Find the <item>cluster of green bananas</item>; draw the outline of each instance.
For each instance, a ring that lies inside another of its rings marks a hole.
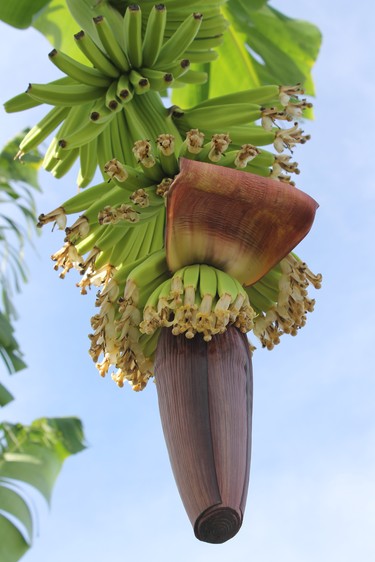
[[[306,142],[309,137],[299,128],[298,119],[310,104],[298,96],[304,93],[300,86],[268,85],[207,100],[189,109],[163,106],[161,94],[166,88],[205,81],[206,74],[190,69],[190,63],[213,61],[227,24],[220,12],[220,0],[206,2],[203,17],[194,10],[201,9],[201,2],[190,0],[182,5],[173,0],[154,6],[150,0],[142,0],[139,5],[127,3],[123,14],[103,3],[103,14],[96,16],[89,26],[75,35],[76,44],[88,61],[85,65],[54,49],[49,58],[66,76],[49,84],[31,84],[26,92],[8,101],[4,106],[8,112],[28,109],[43,103],[54,106],[41,121],[30,130],[19,146],[19,156],[35,148],[57,130],[44,158],[44,167],[60,178],[80,159],[78,185],[85,188],[53,211],[39,217],[39,226],[54,221],[66,234],[64,246],[51,257],[62,278],[74,267],[82,277],[77,284],[85,295],[91,286],[99,288],[96,304],[100,311],[91,318],[90,353],[102,376],[114,369],[112,376],[120,387],[128,380],[136,391],[143,389],[153,372],[153,359],[161,327],[170,325],[174,333],[192,337],[198,332],[207,340],[224,330],[227,324],[234,324],[244,332],[252,329],[265,347],[272,348],[282,333],[295,334],[314,304],[307,296],[307,285],[320,286],[320,279],[291,254],[259,281],[247,289],[223,271],[207,265],[191,265],[175,273],[168,270],[165,251],[166,204],[173,179],[179,172],[179,159],[183,157],[273,178],[293,185],[290,173],[299,174],[298,166],[284,150]],[[106,181],[89,187],[98,165]],[[67,215],[79,215],[68,227]],[[264,149],[268,145],[274,145],[276,154]]]
[[[284,334],[297,335],[299,329],[306,324],[306,314],[314,310],[315,300],[308,297],[308,288],[310,284],[317,290],[321,287],[322,278],[321,274],[313,274],[306,264],[300,260],[296,254],[291,253],[272,269],[254,285],[245,288],[247,294],[256,314],[253,331],[254,335],[258,337],[261,342],[262,346],[270,350],[280,342],[280,336]]]
[[[174,135],[176,152],[178,151],[184,136],[191,128],[198,127],[209,138],[219,129],[227,131],[234,146],[239,147],[245,144],[264,146],[273,143],[278,153],[308,139],[296,123],[287,130],[273,125],[279,121],[292,121],[309,105],[305,100],[300,101],[297,96],[302,91],[299,85],[292,87],[266,86],[208,100],[188,110],[173,107],[169,109],[165,108],[158,92],[150,88],[153,82],[148,78],[143,88],[136,88],[129,78],[140,73],[133,68],[127,74],[117,66],[116,60],[108,58],[85,32],[80,32],[76,37],[77,44],[86,48],[86,56],[90,54],[94,65],[95,56],[102,59],[101,71],[97,60],[95,67],[86,66],[55,50],[50,53],[50,59],[69,75],[46,85],[31,84],[26,92],[6,102],[5,109],[10,112],[26,109],[42,103],[55,105],[44,118],[31,129],[20,144],[18,157],[36,147],[58,128],[45,156],[43,164],[44,168],[58,178],[65,175],[79,157],[80,163],[78,186],[85,187],[92,182],[98,163],[102,171],[107,160],[115,158],[134,166],[137,161],[132,149],[134,141],[150,138],[152,146],[156,148],[156,139],[161,133]],[[162,45],[161,52],[167,47],[175,36],[182,34],[181,25],[168,41]],[[104,74],[104,67],[113,67],[112,76]],[[97,24],[101,30],[105,19],[96,18]],[[125,14],[124,23],[127,15],[137,11],[129,8]],[[160,71],[154,68],[147,70],[146,74]],[[261,125],[253,125],[256,120],[261,120]],[[178,63],[186,65],[186,58]],[[140,44],[145,44],[146,34]],[[193,76],[187,72],[184,76]]]
[[[52,256],[56,270],[62,268],[61,277],[74,267],[82,275],[78,285],[84,295],[91,286],[102,288],[95,303],[101,310],[90,320],[94,331],[90,336],[90,354],[103,377],[111,367],[117,370],[111,376],[120,387],[128,380],[135,390],[142,390],[153,373],[153,359],[161,326],[171,326],[175,334],[183,333],[189,338],[200,332],[207,341],[215,334],[223,332],[229,322],[247,333],[251,328],[265,346],[271,349],[282,333],[293,333],[304,324],[306,312],[312,310],[313,302],[307,298],[307,287],[310,282],[317,288],[320,282],[319,276],[315,276],[291,254],[257,283],[246,288],[226,273],[207,265],[197,265],[184,268],[173,275],[169,272],[164,248],[165,224],[165,198],[173,181],[166,170],[173,169],[177,161],[174,154],[154,156],[147,141],[135,142],[134,151],[143,151],[143,159],[136,169],[113,159],[105,165],[110,180],[81,191],[52,212],[39,216],[39,227],[52,221],[67,233],[64,246]],[[179,151],[197,158],[205,146],[202,133],[191,130]],[[264,167],[271,165],[270,153],[254,150],[253,161],[260,157],[264,159]],[[72,225],[67,227],[67,216],[80,213]],[[159,143],[168,147],[169,136]],[[205,152],[208,162],[210,152],[207,147]],[[211,141],[211,150],[218,144]],[[227,135],[218,134],[220,140]]]
[[[202,334],[205,341],[210,341],[213,335],[223,333],[229,324],[234,325],[245,333],[252,329],[255,313],[250,304],[246,291],[238,281],[223,271],[205,264],[195,264],[181,269],[157,287],[145,304],[142,322],[140,326],[141,331],[147,334],[151,334],[162,327],[171,327],[174,335],[184,334],[188,339],[192,338],[198,333]]]
[[[14,97],[4,105],[7,112],[24,110],[43,103],[55,106],[25,137],[19,146],[19,156],[33,149],[48,137],[56,128],[60,127],[46,154],[43,166],[57,178],[62,177],[79,157],[81,165],[78,180],[79,187],[85,187],[92,181],[100,154],[99,165],[115,156],[130,164],[135,163],[131,150],[132,143],[138,139],[165,132],[176,134],[176,130],[163,105],[157,92],[186,83],[200,83],[206,81],[207,74],[189,69],[191,62],[198,61],[206,62],[216,57],[216,52],[211,49],[220,44],[226,23],[217,6],[205,25],[201,13],[189,13],[183,21],[167,18],[166,5],[158,4],[148,9],[146,21],[138,4],[129,4],[123,17],[117,12],[117,16],[109,20],[103,16],[94,17],[95,41],[90,35],[94,35],[91,29],[87,31],[82,30],[74,36],[76,44],[87,59],[86,65],[55,49],[49,55],[50,60],[67,76],[47,84],[30,84],[26,93]],[[142,99],[142,95],[149,92],[147,98]]]

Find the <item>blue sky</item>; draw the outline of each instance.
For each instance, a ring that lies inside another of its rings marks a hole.
[[[254,398],[253,451],[249,494],[243,528],[234,539],[219,547],[198,542],[195,538],[175,486],[160,425],[155,385],[136,395],[129,387],[119,390],[111,380],[101,380],[88,354],[89,317],[94,313],[94,294],[82,297],[71,274],[62,282],[54,271],[49,256],[62,245],[61,235],[46,228],[37,242],[38,254],[27,252],[31,280],[15,300],[20,316],[16,331],[30,368],[5,382],[18,399],[1,412],[6,420],[27,423],[40,416],[77,415],[83,419],[89,448],[67,461],[57,482],[49,512],[40,500],[39,535],[32,550],[24,557],[25,562],[91,562],[137,560],[194,562],[250,559],[257,562],[344,562],[375,560],[375,492],[374,353],[373,332],[374,300],[374,208],[373,137],[375,125],[373,102],[375,97],[373,3],[365,0],[358,9],[350,0],[275,1],[271,4],[287,14],[312,21],[321,28],[325,40],[314,73],[317,95],[314,101],[316,120],[305,124],[313,139],[294,153],[302,171],[296,184],[321,203],[312,231],[297,250],[314,271],[324,273],[323,287],[316,295],[316,310],[296,338],[285,337],[273,352],[258,349],[254,356]],[[2,101],[25,89],[29,81],[42,82],[57,74],[46,58],[51,46],[35,31],[19,31],[0,25]],[[58,181],[42,171],[43,194],[38,199],[38,212],[51,210],[75,190],[75,174]],[[1,110],[0,144],[39,118],[39,108],[26,113],[7,115]]]

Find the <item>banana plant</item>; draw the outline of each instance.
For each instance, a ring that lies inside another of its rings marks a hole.
[[[309,24],[296,25],[263,2],[207,1],[201,14],[201,3],[194,0],[180,3],[170,0],[155,5],[148,0],[133,4],[66,0],[66,4],[77,27],[67,49],[57,42],[48,59],[63,72],[61,78],[47,84],[30,83],[27,91],[5,102],[5,110],[11,113],[44,104],[49,107],[45,117],[27,133],[18,146],[17,157],[22,159],[55,131],[42,165],[59,179],[77,162],[79,193],[39,217],[38,227],[51,222],[65,232],[64,244],[52,257],[62,279],[74,268],[82,276],[77,284],[84,295],[91,286],[99,288],[95,304],[99,311],[91,317],[90,354],[102,376],[109,374],[120,388],[128,381],[135,391],[141,391],[155,374],[163,427],[177,483],[197,539],[218,544],[232,538],[242,525],[250,467],[252,394],[251,350],[244,334],[252,332],[264,348],[272,349],[284,334],[296,335],[315,306],[308,289],[320,287],[321,279],[292,250],[310,231],[318,204],[295,185],[292,175],[300,172],[291,155],[297,145],[303,145],[311,138],[301,129],[300,118],[311,110],[311,103],[304,98],[305,85],[311,90],[310,69],[319,44],[319,34]],[[244,87],[233,90],[233,68],[227,70],[224,90],[218,93],[213,61],[218,69],[228,67],[228,55],[246,65]],[[282,55],[282,45],[292,28],[300,37],[314,37],[313,47],[300,41],[290,50],[293,61]],[[284,31],[280,43],[268,39],[268,27]],[[91,185],[98,166],[104,181]],[[36,27],[45,28],[44,13],[35,22]],[[162,101],[171,88],[173,102]],[[79,218],[68,224],[70,215],[79,213]]]

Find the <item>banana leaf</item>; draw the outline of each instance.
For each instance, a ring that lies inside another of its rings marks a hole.
[[[0,20],[14,27],[22,29],[29,27],[31,25],[34,18],[51,0],[16,0],[18,1],[0,0]]]
[[[66,458],[85,449],[83,432],[81,422],[76,418],[42,418],[35,421],[29,426],[4,422],[0,424],[0,561],[5,562],[15,562],[20,559],[32,544],[35,532],[35,516],[32,503],[25,484],[39,491],[48,503],[50,500],[54,483]]]
[[[208,65],[191,65],[194,69],[207,71],[208,75],[208,82],[201,86],[189,86],[174,90],[172,97],[174,103],[183,107],[190,107],[210,97],[226,94],[234,90],[239,91],[265,84],[290,84],[303,83],[306,93],[314,96],[314,89],[311,70],[318,55],[321,43],[321,34],[317,27],[308,22],[290,18],[270,6],[268,2],[260,0],[229,0],[222,10],[230,25],[224,36],[224,42],[219,48],[219,59]]]

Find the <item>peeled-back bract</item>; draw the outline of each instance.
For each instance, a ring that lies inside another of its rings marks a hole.
[[[169,192],[167,204],[167,227],[166,238],[167,260],[169,268],[173,272],[186,265],[197,263],[207,263],[225,271],[246,285],[251,285],[263,276],[292,250],[308,233],[312,225],[318,203],[308,195],[294,187],[279,181],[232,169],[220,167],[212,164],[185,159],[180,159],[180,173],[176,177]]]

